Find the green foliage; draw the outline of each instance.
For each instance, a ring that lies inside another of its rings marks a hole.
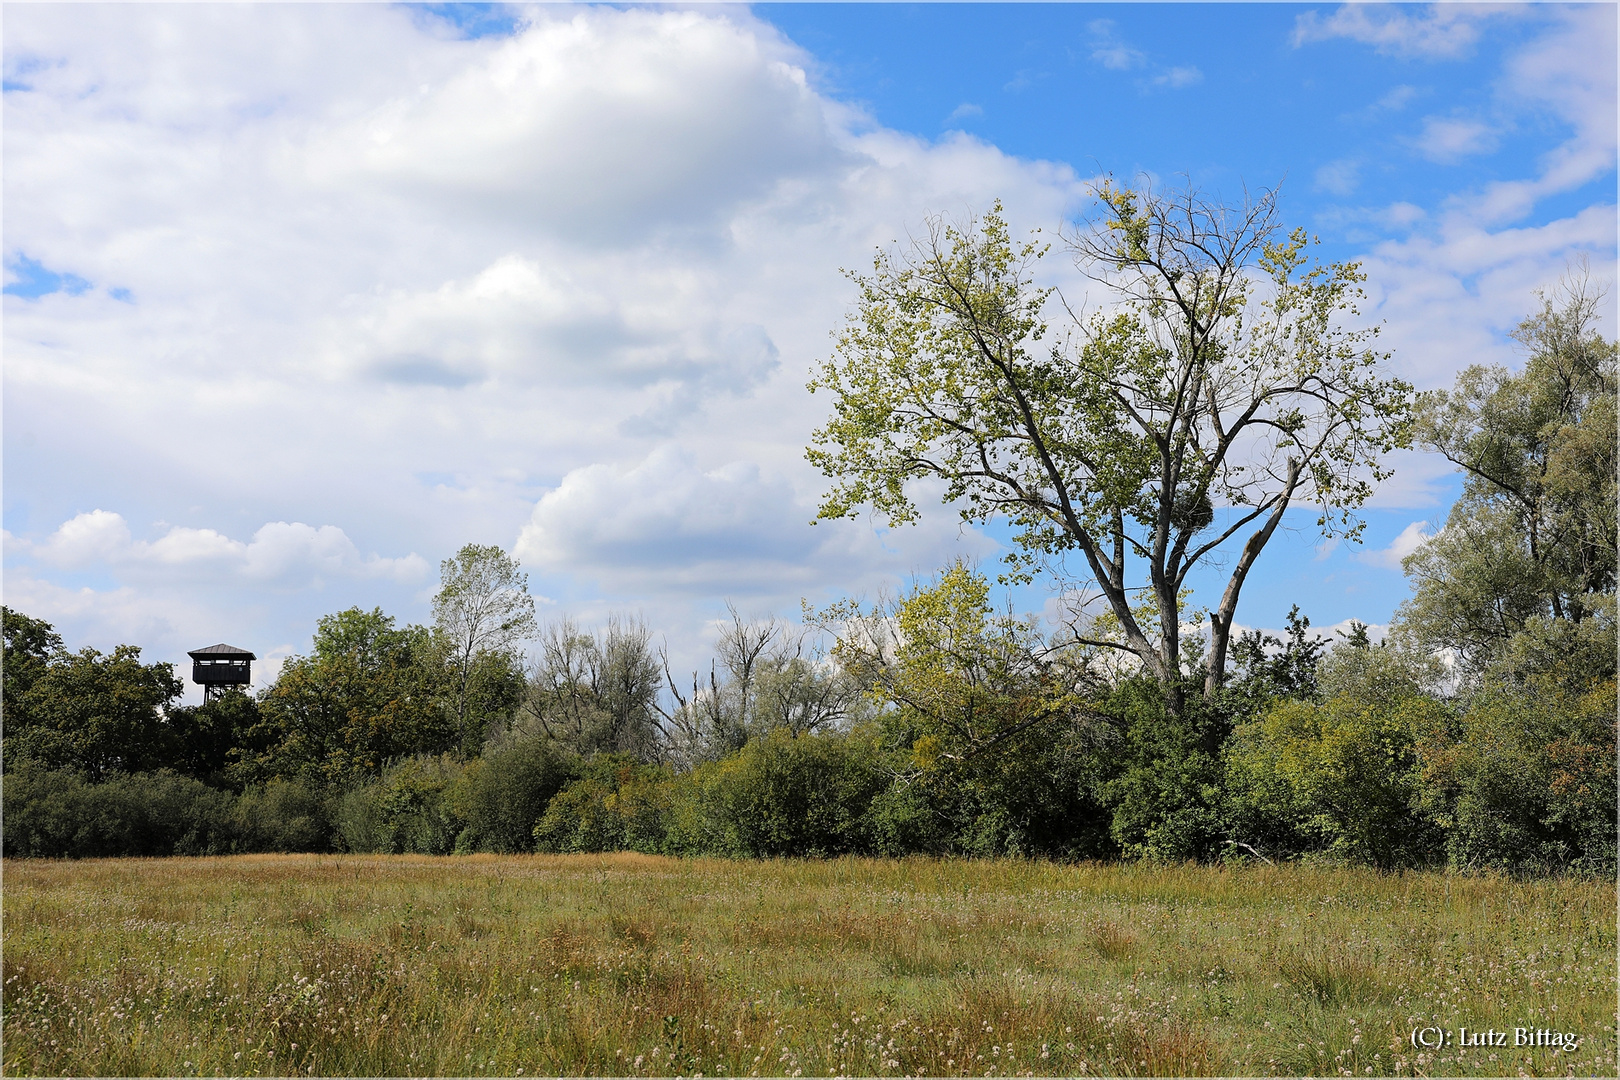
[[[1257,630],[1247,631],[1233,644],[1231,654],[1234,671],[1226,688],[1230,698],[1229,707],[1247,715],[1278,699],[1312,700],[1320,696],[1319,667],[1329,639],[1319,636],[1307,636],[1311,620],[1301,615],[1297,604],[1292,606],[1287,617],[1287,642]]]
[[[728,604],[732,624],[721,631],[705,687],[698,672],[693,672],[690,697],[671,681],[668,687],[676,706],[663,714],[664,759],[680,769],[723,758],[749,742],[780,730],[795,735],[827,732],[855,724],[870,711],[860,680],[843,663],[829,660],[811,639],[809,627],[796,630],[774,618],[747,621]]]
[[[50,624],[0,605],[0,619],[3,623],[3,687],[0,692],[10,725],[17,725],[19,712],[26,709],[25,699],[28,691],[46,672],[51,661],[64,653],[63,641]]]
[[[1475,366],[1460,373],[1453,389],[1423,395],[1419,438],[1457,464],[1467,475],[1463,494],[1453,506],[1444,531],[1408,557],[1405,566],[1415,591],[1399,612],[1403,631],[1428,650],[1454,650],[1469,675],[1477,675],[1537,616],[1578,622],[1612,608],[1616,569],[1616,343],[1598,333],[1601,294],[1576,280],[1542,301],[1542,310],[1520,324],[1516,335],[1529,354],[1522,372]]]
[[[1377,704],[1339,695],[1320,703],[1293,701],[1278,704],[1261,717],[1237,727],[1226,751],[1232,819],[1250,845],[1275,844],[1292,834],[1305,850],[1386,869],[1441,862],[1444,850],[1444,836],[1419,812],[1423,786],[1419,744],[1450,723],[1449,711],[1435,700],[1414,696]]]
[[[74,858],[128,856],[215,855],[237,852],[329,850],[331,832],[322,795],[296,784],[277,782],[236,796],[170,771],[118,774],[101,783],[91,783],[74,770],[48,770],[26,761],[7,772],[4,788],[4,856]]]
[[[1484,685],[1498,684],[1560,691],[1565,694],[1577,696],[1614,678],[1616,670],[1617,639],[1612,596],[1607,607],[1595,607],[1592,615],[1579,621],[1538,616],[1530,619],[1522,630],[1509,638],[1483,674]]]
[[[523,680],[518,656],[521,643],[537,630],[533,597],[528,594],[527,575],[520,572],[518,563],[497,546],[468,544],[441,565],[441,585],[433,600],[434,633],[447,670],[446,702],[463,756],[476,755],[491,727],[508,719],[523,697]]]
[[[1582,692],[1572,692],[1554,679],[1534,680],[1528,684],[1496,682],[1470,702],[1453,729],[1433,733],[1424,747],[1424,808],[1445,832],[1445,846],[1453,866],[1469,869],[1499,869],[1521,872],[1571,871],[1612,877],[1616,867],[1616,693],[1613,675]]]
[[[1081,653],[1046,645],[1031,620],[996,614],[989,601],[989,581],[959,560],[932,582],[918,584],[909,595],[866,611],[853,604],[838,605],[816,616],[819,623],[839,633],[832,656],[881,707],[896,712],[888,726],[907,735],[905,746],[915,751],[916,767],[925,771],[940,764],[959,765],[1006,750],[1018,741],[1049,736],[1053,730],[1084,724],[1088,692],[1095,681]]]
[[[612,619],[599,636],[582,632],[570,619],[563,619],[548,626],[540,640],[540,656],[528,686],[522,716],[510,738],[544,737],[566,753],[588,756],[599,753],[627,753],[642,761],[658,760],[662,750],[658,720],[658,694],[662,684],[662,671],[651,649],[651,634],[641,622]]]
[[[1375,707],[1388,708],[1406,699],[1422,695],[1443,679],[1443,667],[1432,658],[1416,654],[1399,641],[1386,641],[1375,647],[1368,642],[1363,634],[1335,647],[1320,662],[1317,675],[1319,696],[1342,697]]]
[[[118,645],[109,656],[89,647],[75,653],[62,650],[59,639],[46,624],[6,610],[5,663],[6,668],[4,754],[8,766],[27,758],[49,769],[74,769],[94,782],[120,773],[154,769],[164,764],[170,744],[163,715],[184,689],[169,663],[142,664],[138,646]]]
[[[457,846],[504,853],[527,851],[534,849],[534,828],[549,804],[579,772],[579,761],[543,739],[530,739],[491,753],[468,766],[458,793],[458,804],[466,825],[466,836]]]
[[[870,745],[863,740],[833,735],[796,735],[780,730],[762,739],[751,740],[740,751],[720,761],[700,766],[691,777],[695,797],[706,819],[702,844],[711,852],[739,856],[830,856],[867,850],[866,816],[873,799],[889,784]]]
[[[547,852],[581,852],[632,851],[663,854],[667,849],[677,782],[668,767],[643,764],[627,754],[600,755],[583,767],[583,775],[551,800],[532,832],[536,850]]]
[[[342,796],[337,809],[337,831],[347,851],[444,855],[455,851],[466,823],[459,812],[456,788],[466,766],[450,754],[435,756],[423,755],[404,759],[383,772],[377,780],[351,788]]]
[[[333,849],[332,799],[326,792],[296,780],[274,779],[264,784],[247,787],[234,801],[231,824],[233,850],[240,852],[325,852]]]
[[[201,705],[170,708],[165,718],[167,744],[163,764],[181,773],[217,785],[232,783],[232,767],[241,761],[245,750],[250,756],[255,749],[260,753],[269,748],[263,744],[255,745],[255,735],[264,730],[258,702],[236,687]]]
[[[1095,278],[1112,287],[1122,305],[1049,339],[1044,310],[1053,290],[1034,284],[1034,267],[1046,247],[1013,242],[999,205],[981,220],[959,228],[936,220],[912,250],[876,255],[871,275],[851,274],[859,295],[835,350],[809,387],[833,393],[832,414],[806,455],[833,482],[819,516],[850,517],[867,505],[893,523],[918,518],[907,484],[926,477],[944,481],[942,496],[972,522],[1004,516],[1018,528],[1015,578],[1078,553],[1121,633],[1091,641],[1132,654],[1180,706],[1182,654],[1178,619],[1143,627],[1133,609],[1135,597],[1150,592],[1157,611],[1173,611],[1191,572],[1241,532],[1249,532],[1213,620],[1206,694],[1213,694],[1224,677],[1228,634],[1243,581],[1289,505],[1298,499],[1315,501],[1325,533],[1357,535],[1356,512],[1384,472],[1380,456],[1405,442],[1411,387],[1380,376],[1370,331],[1344,329],[1361,292],[1355,264],[1308,265],[1309,240],[1301,230],[1283,236],[1271,192],[1235,211],[1209,203],[1192,191],[1163,193],[1104,185],[1096,191],[1104,215],[1090,235],[1070,238],[1070,251]],[[1235,508],[1215,526],[1214,501]],[[1147,580],[1127,582],[1128,557]]]
[[[1221,704],[1190,696],[1182,713],[1172,713],[1166,706],[1166,694],[1152,679],[1136,678],[1124,681],[1101,706],[1124,737],[1118,751],[1117,771],[1105,787],[1105,799],[1111,810],[1110,832],[1120,851],[1129,856],[1169,861],[1213,858],[1220,854],[1222,783],[1219,751],[1231,725]]]
[[[839,635],[831,655],[883,710],[877,724],[896,779],[875,805],[869,823],[876,850],[1012,854],[1095,855],[1108,849],[1097,799],[1098,750],[1114,733],[1091,709],[1096,680],[1083,650],[1047,644],[1032,621],[993,611],[986,578],[959,561],[931,582],[917,584],[910,594],[867,611],[845,603],[815,617]]]
[[[449,752],[461,744],[455,717],[442,706],[445,672],[428,630],[415,626],[396,628],[394,619],[378,610],[366,612],[353,608],[320,619],[311,656],[289,658],[261,701],[262,723],[271,729],[271,747],[260,757],[242,762],[237,771],[244,778],[307,775],[321,782],[343,783],[378,774],[386,762],[411,754]]]
[[[152,856],[217,854],[232,850],[231,795],[171,772],[116,774],[103,783],[89,783],[78,771],[67,769],[48,770],[30,762],[13,766],[6,774],[4,786],[4,853],[6,857],[59,857]]]

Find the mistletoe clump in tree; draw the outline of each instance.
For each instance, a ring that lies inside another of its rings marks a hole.
[[[1324,536],[1358,537],[1362,525],[1356,513],[1385,473],[1381,457],[1408,440],[1412,388],[1384,374],[1370,328],[1352,328],[1363,276],[1355,263],[1314,264],[1305,232],[1282,228],[1273,190],[1230,209],[1189,190],[1166,192],[1105,184],[1095,192],[1102,212],[1090,229],[1064,238],[1081,269],[1110,293],[1113,305],[1084,319],[1069,310],[1061,332],[1053,333],[1045,314],[1056,290],[1037,286],[1032,273],[1046,246],[1012,241],[999,204],[981,221],[956,226],[936,219],[910,248],[878,253],[871,274],[852,274],[860,296],[835,349],[809,387],[833,393],[833,413],[807,455],[833,482],[819,517],[853,517],[866,505],[894,524],[916,520],[909,482],[933,477],[969,522],[1004,516],[1020,527],[1014,573],[1026,577],[1038,566],[1062,575],[1066,556],[1080,555],[1112,632],[1092,634],[1077,620],[1077,642],[1126,652],[1165,684],[1169,708],[1182,709],[1180,604],[1192,569],[1219,556],[1230,559],[1230,575],[1211,620],[1204,693],[1214,695],[1224,679],[1232,621],[1244,581],[1290,505],[1314,504]]]

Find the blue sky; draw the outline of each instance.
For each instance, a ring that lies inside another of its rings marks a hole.
[[[439,562],[466,541],[502,544],[525,561],[545,616],[641,612],[681,662],[698,662],[726,600],[759,615],[891,587],[963,553],[993,563],[1005,530],[965,531],[943,510],[908,531],[807,524],[822,485],[801,454],[827,403],[802,389],[852,297],[839,273],[935,213],[967,213],[1004,198],[1015,225],[1050,230],[1084,212],[1086,183],[1102,174],[1192,182],[1222,196],[1283,182],[1285,218],[1319,234],[1326,257],[1361,260],[1393,371],[1423,387],[1446,386],[1465,363],[1516,363],[1507,333],[1576,258],[1612,282],[1615,262],[1615,23],[1613,6],[1035,5],[815,4],[705,7],[43,6],[5,9],[5,602],[56,622],[74,644],[140,643],[161,659],[222,639],[276,658],[306,648],[315,617],[357,603],[425,620]],[[1442,524],[1457,483],[1443,462],[1410,453],[1367,510],[1366,546],[1321,548],[1307,511],[1271,544],[1246,589],[1239,622],[1276,628],[1295,602],[1319,625],[1387,621],[1406,593],[1397,558]],[[1051,282],[1081,289],[1073,268],[1052,257]]]

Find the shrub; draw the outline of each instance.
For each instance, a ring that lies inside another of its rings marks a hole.
[[[669,821],[674,799],[674,779],[668,768],[641,764],[630,755],[612,754],[596,757],[584,767],[584,775],[553,798],[533,831],[536,850],[551,852],[594,852],[628,850],[663,854],[668,848]]]
[[[1443,850],[1442,838],[1420,810],[1419,739],[1443,728],[1449,719],[1443,706],[1432,699],[1413,695],[1380,705],[1341,695],[1323,703],[1285,702],[1236,730],[1225,755],[1231,804],[1229,819],[1247,823],[1252,830],[1246,839],[1275,845],[1292,837],[1293,852],[1312,851],[1384,868],[1437,862]]]
[[[780,729],[764,738],[752,740],[734,755],[695,771],[693,779],[702,814],[709,819],[701,842],[717,853],[747,856],[827,856],[871,850],[865,820],[874,798],[887,786],[888,778],[878,766],[878,757],[869,741],[844,734],[796,735]]]
[[[47,770],[31,765],[21,765],[6,774],[4,789],[4,854],[8,857],[62,857],[153,856],[214,854],[233,850],[232,796],[170,771],[118,775],[103,784],[92,784],[72,770]]]
[[[1121,768],[1103,789],[1111,811],[1110,834],[1121,851],[1130,856],[1176,861],[1212,858],[1220,853],[1224,829],[1221,809],[1223,775],[1218,754],[1230,726],[1222,706],[1206,702],[1199,691],[1187,692],[1180,716],[1167,712],[1164,690],[1153,680],[1138,677],[1121,685],[1102,706],[1125,736],[1119,750]]]
[[[458,811],[452,792],[465,767],[448,754],[439,756],[416,756],[391,765],[377,781],[350,789],[337,800],[337,831],[346,849],[353,851],[384,853],[448,854],[455,851],[465,823]]]
[[[543,739],[530,738],[470,764],[457,793],[458,809],[466,824],[467,832],[459,847],[508,853],[534,850],[534,828],[549,803],[578,773],[578,760]]]
[[[333,849],[334,827],[327,797],[321,792],[301,782],[276,779],[265,784],[247,788],[235,801],[233,816],[234,850],[250,852],[325,852]]]
[[[884,856],[895,857],[911,854],[947,854],[958,850],[958,819],[963,816],[952,791],[944,784],[931,782],[933,778],[918,777],[892,782],[873,797],[865,816],[865,828],[872,852]]]
[[[373,782],[368,784],[358,784],[343,791],[334,800],[333,822],[336,839],[343,850],[355,853],[383,853],[393,851],[393,837],[386,824],[380,805],[379,790],[380,784]]]
[[[1455,732],[1437,732],[1425,743],[1424,808],[1446,832],[1446,850],[1452,865],[1464,869],[1492,868],[1520,872],[1570,871],[1611,876],[1616,868],[1616,683],[1610,679],[1583,693],[1573,693],[1551,680],[1527,685],[1497,685],[1475,697],[1463,711]]]

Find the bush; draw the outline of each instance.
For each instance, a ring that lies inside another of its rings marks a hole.
[[[705,819],[700,836],[685,838],[687,843],[697,841],[714,853],[743,856],[829,856],[871,850],[867,814],[875,797],[888,785],[888,778],[878,766],[878,754],[867,740],[842,734],[798,735],[782,730],[751,741],[735,754],[694,771],[692,779],[700,812]]]
[[[1122,767],[1104,788],[1111,814],[1110,835],[1126,855],[1172,861],[1212,859],[1220,854],[1225,831],[1222,812],[1223,776],[1219,753],[1230,726],[1223,708],[1202,699],[1201,688],[1189,686],[1181,716],[1169,714],[1161,685],[1143,677],[1125,682],[1102,706],[1125,736],[1119,751]]]
[[[948,854],[957,851],[958,800],[951,797],[954,793],[941,784],[920,777],[912,780],[892,782],[875,796],[867,808],[865,826],[873,853],[889,857],[911,854]]]
[[[449,755],[421,756],[406,759],[386,769],[377,781],[350,789],[337,801],[336,828],[345,848],[350,851],[392,854],[408,853],[442,855],[454,852],[466,823],[458,812],[453,791],[465,767]]]
[[[393,851],[393,834],[387,830],[380,804],[379,783],[355,785],[343,791],[334,800],[334,830],[337,842],[344,851],[356,853],[383,853]]]
[[[234,850],[248,852],[325,852],[333,849],[334,829],[328,798],[321,792],[300,782],[276,779],[262,785],[247,788],[235,801],[233,816]]]
[[[152,856],[216,854],[234,850],[233,796],[169,771],[118,775],[103,784],[91,784],[72,770],[50,770],[22,763],[5,775],[3,851],[6,857],[65,857]]]
[[[612,754],[597,757],[584,767],[584,775],[552,799],[532,833],[537,850],[548,852],[592,852],[629,850],[660,854],[669,849],[668,837],[674,800],[674,778],[667,768],[641,764],[630,755]]]
[[[1418,741],[1445,727],[1450,717],[1439,701],[1414,695],[1377,705],[1342,694],[1323,703],[1285,702],[1236,730],[1225,755],[1230,799],[1228,815],[1245,841],[1284,854],[1314,852],[1383,868],[1423,865],[1441,860],[1444,840],[1418,806],[1422,782]]]
[[[1456,731],[1435,734],[1425,745],[1424,808],[1445,831],[1449,862],[1461,869],[1492,868],[1522,873],[1564,871],[1611,876],[1616,870],[1616,689],[1612,678],[1583,693],[1573,693],[1552,681],[1521,686],[1497,685],[1475,697],[1463,711]]]
[[[541,738],[531,738],[490,755],[470,765],[458,794],[459,808],[469,830],[460,847],[506,853],[533,851],[536,823],[546,811],[547,805],[578,773],[578,761]]]

